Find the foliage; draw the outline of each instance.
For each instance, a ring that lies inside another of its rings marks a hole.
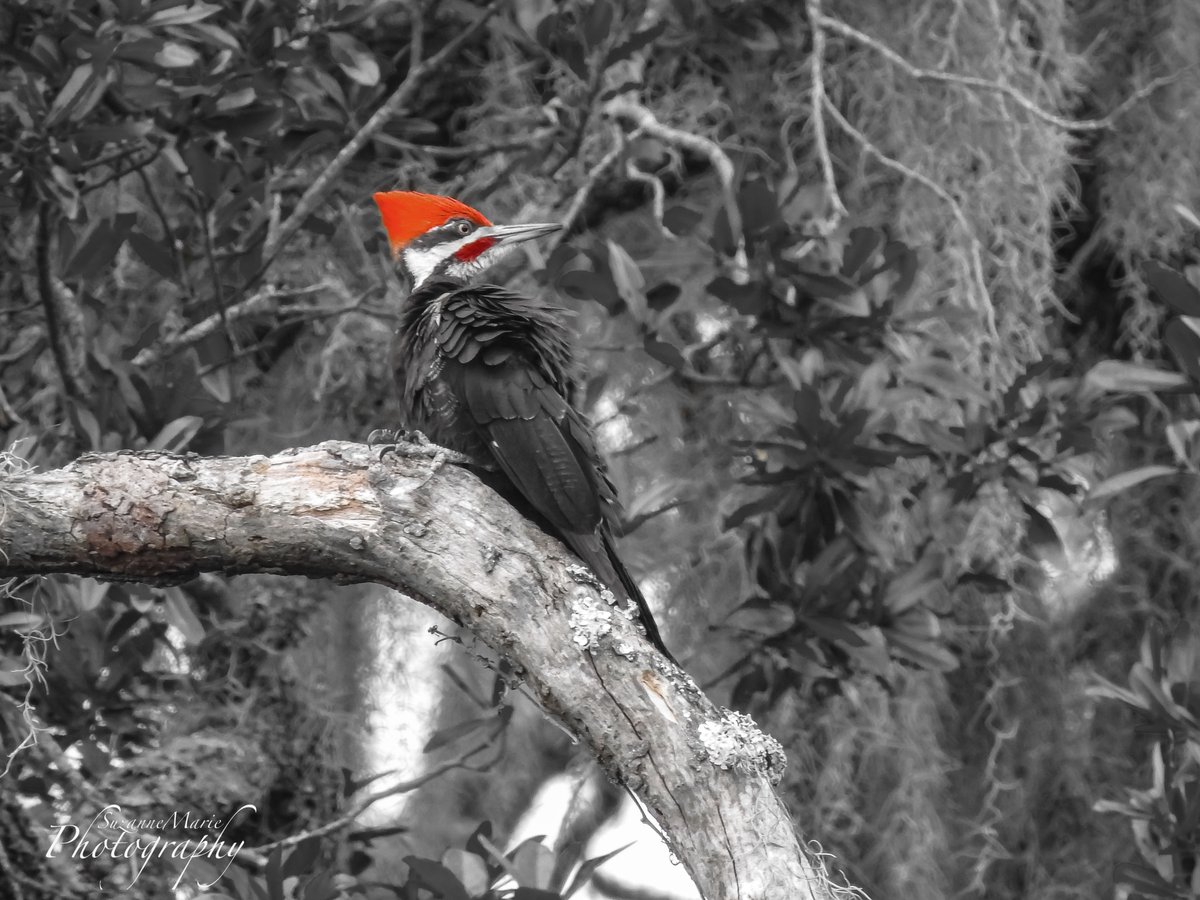
[[[1094,689],[1095,696],[1116,701],[1137,712],[1138,735],[1150,738],[1149,755],[1152,780],[1146,788],[1126,788],[1123,800],[1099,800],[1095,806],[1097,812],[1116,813],[1128,819],[1139,861],[1123,861],[1116,869],[1116,881],[1138,895],[1152,897],[1190,898],[1200,893],[1200,868],[1197,864],[1196,849],[1200,844],[1200,727],[1193,689],[1198,674],[1194,647],[1183,641],[1165,641],[1156,628],[1143,637],[1140,660],[1131,668],[1127,688],[1102,679]]]
[[[396,897],[427,896],[434,900],[567,900],[587,884],[595,870],[620,853],[623,848],[582,862],[574,872],[556,866],[555,854],[537,837],[525,841],[506,854],[493,843],[492,823],[484,821],[475,829],[462,848],[448,848],[439,860],[410,855],[404,860],[408,873],[404,881],[391,887]],[[229,891],[202,893],[197,900],[258,900],[285,896],[297,900],[337,900],[368,895],[354,876],[321,865],[321,839],[312,836],[296,844],[285,856],[280,847],[271,852],[261,878],[233,869]],[[215,883],[223,873],[208,862],[197,865],[202,882]]]
[[[1197,177],[1175,132],[1196,94],[1191,70],[1167,97],[1133,107],[1133,121],[1083,140],[987,91],[903,79],[868,43],[830,40],[826,92],[863,135],[836,132],[819,148],[811,126],[812,30],[802,4],[773,0],[662,3],[648,25],[643,4],[602,0],[515,4],[374,137],[290,244],[275,243],[298,198],[411,69],[414,27],[434,51],[479,15],[478,3],[407,4],[172,0],[15,0],[0,8],[0,228],[0,435],[34,465],[57,465],[88,449],[261,450],[299,434],[361,434],[387,417],[388,261],[360,198],[391,183],[462,194],[500,217],[560,215],[577,233],[517,279],[595,305],[579,317],[591,353],[580,398],[596,414],[626,484],[629,543],[668,615],[736,705],[794,730],[798,754],[817,731],[825,751],[792,786],[804,798],[840,792],[821,831],[863,851],[863,884],[912,849],[929,893],[988,882],[995,859],[1047,865],[1037,804],[1004,806],[1001,783],[1038,784],[1039,766],[1071,755],[1022,746],[1011,731],[1036,732],[1075,699],[1065,675],[1020,655],[1033,638],[1007,639],[1016,619],[1042,616],[1047,632],[1074,626],[1047,598],[1061,573],[1079,568],[1073,533],[1108,534],[1102,510],[1170,494],[1197,473],[1200,296],[1190,270]],[[259,788],[272,814],[246,827],[262,843],[315,826],[341,808],[345,778],[323,735],[330,722],[277,666],[303,642],[320,596],[281,599],[260,583],[235,587],[102,585],[62,580],[13,591],[0,612],[0,679],[13,699],[27,689],[25,662],[41,654],[45,681],[27,699],[88,780],[147,780],[166,802],[197,791],[224,802]],[[1130,31],[1112,3],[1077,12],[1062,4],[830,3],[827,9],[926,67],[1015,86],[1063,115],[1094,102],[1112,109],[1140,76],[1181,58],[1197,32],[1191,4],[1168,2]],[[1143,861],[1122,871],[1132,889],[1169,896],[1186,888],[1182,854],[1167,867],[1157,855],[1192,835],[1195,736],[1181,694],[1189,679],[1154,649],[1125,688],[1102,690],[1155,719],[1150,787],[1104,807],[1136,822]],[[451,896],[565,896],[572,886],[539,843],[503,856],[481,828],[463,849],[411,855],[399,889]],[[351,894],[361,870],[308,841],[224,887],[239,897]],[[608,114],[611,102],[642,102],[669,130],[709,142],[731,164],[732,183],[723,184],[703,143],[649,133]],[[17,790],[47,815],[71,779],[36,757],[15,772]],[[494,718],[450,711],[428,743],[489,730]],[[817,153],[830,152],[850,215],[834,223]],[[1127,667],[1142,619],[1103,645]],[[1124,335],[1111,293],[1137,298]],[[986,248],[983,286],[969,264],[976,242]],[[539,775],[512,764],[513,795]],[[24,725],[14,701],[4,725],[17,740]],[[457,830],[422,822],[431,843]],[[1114,661],[1081,649],[1078,667]],[[219,757],[239,760],[237,774],[219,775]]]

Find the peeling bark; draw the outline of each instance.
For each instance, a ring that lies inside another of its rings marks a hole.
[[[627,785],[653,814],[708,900],[833,896],[820,860],[803,850],[790,818],[772,787],[784,764],[778,744],[712,703],[645,641],[622,613],[605,606],[567,549],[526,520],[467,471],[427,460],[389,457],[381,462],[363,445],[330,442],[269,457],[205,458],[152,452],[88,455],[57,471],[0,477],[0,577],[66,573],[158,583],[182,582],[206,571],[277,573],[386,584],[428,604],[461,624],[516,666],[534,698],[586,746],[612,777]],[[601,633],[587,652],[577,642],[581,634],[595,634]]]

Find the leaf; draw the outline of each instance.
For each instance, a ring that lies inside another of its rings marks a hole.
[[[1200,334],[1197,334],[1200,321],[1189,317],[1170,319],[1164,330],[1164,341],[1179,367],[1196,383],[1200,383]]]
[[[1102,391],[1127,392],[1156,391],[1178,388],[1186,385],[1186,380],[1181,374],[1167,371],[1146,365],[1115,360],[1105,360],[1098,363],[1085,375],[1084,383]]]
[[[634,321],[641,323],[645,322],[648,314],[648,304],[644,293],[645,281],[640,269],[637,264],[623,247],[612,240],[606,241],[608,252],[608,262],[617,294],[624,300]]]
[[[581,863],[570,885],[562,894],[562,899],[566,900],[583,887],[598,868],[631,846],[635,842],[630,842],[606,854],[588,859]]]
[[[709,239],[709,245],[717,253],[723,256],[730,256],[739,248],[730,223],[726,206],[722,205],[718,210],[714,218],[712,230]]]
[[[99,143],[116,143],[143,138],[153,131],[154,125],[150,120],[144,119],[120,121],[101,125],[89,125],[79,128],[74,135],[75,139],[82,143],[94,142]]]
[[[1093,488],[1084,500],[1094,502],[1114,495],[1149,480],[1160,477],[1177,474],[1180,470],[1176,467],[1163,465],[1151,465],[1127,471],[1104,480]]]
[[[933,358],[915,360],[904,366],[899,374],[902,379],[920,385],[936,396],[947,399],[966,401],[974,401],[982,405],[990,404],[991,396],[980,387],[962,367],[948,360]]]
[[[284,894],[281,871],[282,853],[282,848],[276,847],[269,853],[264,873],[269,895],[269,900],[284,900]]]
[[[119,644],[132,627],[143,619],[142,613],[134,609],[127,609],[110,624],[105,634],[105,642],[111,645]]]
[[[776,510],[782,502],[782,493],[776,490],[768,493],[757,499],[744,504],[736,509],[725,518],[722,526],[724,530],[731,530],[740,526],[749,518]]]
[[[534,36],[539,44],[544,48],[549,50],[557,34],[561,16],[558,13],[551,11],[538,22],[534,32]]]
[[[518,884],[523,887],[542,888],[549,888],[552,882],[555,860],[553,852],[543,844],[539,838],[529,838],[507,856],[512,862]]]
[[[657,312],[661,312],[671,306],[680,296],[682,292],[681,286],[672,282],[661,282],[646,292],[646,296],[649,307]]]
[[[75,584],[76,595],[75,604],[77,612],[88,612],[99,606],[114,585],[110,582],[101,582],[91,578],[84,578],[78,580]]]
[[[472,900],[461,882],[453,873],[439,862],[410,855],[402,860],[410,867],[410,882],[415,879],[416,885],[431,890],[439,900]]]
[[[776,224],[783,224],[777,198],[770,185],[764,179],[758,178],[750,181],[743,186],[738,197],[738,204],[743,218],[742,227],[748,233],[764,232]]]
[[[847,245],[844,251],[840,272],[842,276],[861,284],[864,280],[859,277],[862,269],[870,262],[885,240],[885,234],[878,228],[858,227],[851,230]]]
[[[888,652],[887,641],[881,628],[875,627],[853,626],[863,641],[863,646],[852,648],[842,647],[855,667],[888,680],[894,673],[894,665]]]
[[[182,452],[204,424],[204,418],[197,416],[188,415],[179,417],[163,426],[157,434],[148,443],[146,449],[151,450],[161,450],[171,452]]]
[[[326,869],[311,875],[304,884],[302,892],[297,894],[298,900],[336,900],[348,896],[341,888],[335,885],[334,881],[336,877],[340,877],[334,870]]]
[[[220,113],[228,113],[242,108],[254,102],[257,98],[257,94],[253,86],[246,86],[237,90],[224,93],[216,100],[215,108]]]
[[[321,845],[321,837],[312,834],[297,844],[284,861],[282,865],[281,872],[284,878],[303,875],[311,871],[318,858]]]
[[[904,572],[891,580],[884,594],[883,604],[892,616],[897,616],[916,606],[932,591],[942,584],[939,575],[942,563],[941,555],[935,552],[927,552],[920,560]]]
[[[174,41],[167,41],[154,55],[154,60],[156,64],[164,68],[184,68],[192,66],[202,58],[199,52],[184,44]]]
[[[283,118],[283,110],[276,105],[257,104],[247,107],[236,113],[211,116],[203,120],[204,127],[213,133],[222,132],[229,138],[236,140],[261,137],[272,131]]]
[[[957,669],[959,665],[959,659],[938,641],[918,638],[914,639],[906,635],[889,630],[887,634],[889,649],[894,656],[908,661],[922,668],[934,671],[948,672]]]
[[[792,405],[795,416],[794,423],[799,430],[803,439],[810,444],[824,431],[822,415],[822,401],[820,393],[812,386],[806,384],[794,391],[792,398]]]
[[[644,348],[646,353],[657,361],[677,371],[686,368],[686,361],[681,351],[671,344],[648,335],[644,339]]]
[[[968,572],[959,577],[956,582],[957,586],[966,585],[971,585],[986,593],[1006,593],[1014,590],[1014,585],[1008,580],[988,572],[982,571]]]
[[[1189,895],[1176,889],[1160,875],[1156,869],[1142,864],[1124,863],[1115,868],[1113,877],[1114,883],[1127,885],[1137,891],[1140,896],[1176,898],[1181,900]]]
[[[208,44],[233,53],[240,52],[241,46],[237,38],[223,28],[214,24],[206,23],[189,25],[190,31],[198,34]]]
[[[1200,291],[1184,275],[1157,262],[1150,262],[1145,265],[1143,273],[1148,284],[1161,300],[1177,312],[1186,316],[1200,317]]]
[[[199,380],[206,391],[218,401],[225,404],[230,403],[232,399],[232,378],[228,367],[222,367],[198,376]]]
[[[128,236],[129,244],[136,255],[148,266],[162,277],[173,280],[177,277],[175,259],[165,242],[157,240],[142,232],[135,229]]]
[[[442,856],[442,865],[460,881],[470,896],[475,897],[481,896],[486,892],[490,880],[486,862],[480,856],[462,849],[450,848]]]
[[[106,80],[97,73],[94,64],[89,62],[78,66],[72,73],[53,101],[46,115],[45,127],[50,129],[65,119],[76,121],[82,118],[94,108],[101,98],[107,86]]]
[[[588,82],[590,74],[585,50],[581,40],[571,34],[562,34],[559,39],[558,50],[558,55],[582,82]]]
[[[1022,501],[1022,506],[1027,518],[1026,537],[1032,547],[1044,556],[1053,560],[1056,564],[1065,562],[1065,548],[1058,530],[1053,521],[1032,504]]]
[[[494,723],[494,717],[482,717],[469,720],[435,731],[423,748],[423,752],[427,753],[454,742],[462,737],[480,730]]]
[[[1082,491],[1082,487],[1079,482],[1070,479],[1061,475],[1052,473],[1041,477],[1037,483],[1038,487],[1058,492],[1071,498]]]
[[[581,25],[582,36],[589,49],[594,49],[604,43],[610,34],[614,17],[613,5],[608,0],[594,0],[584,15]]]
[[[94,277],[105,267],[109,265],[124,242],[128,229],[117,227],[121,224],[108,219],[98,219],[77,244],[63,270],[63,280],[71,280]]]
[[[221,5],[201,2],[188,6],[176,6],[153,13],[144,24],[151,26],[173,26],[191,24],[202,21],[220,11]]]
[[[491,822],[483,819],[464,844],[466,850],[486,859],[488,855],[488,850],[484,845],[483,841],[490,841],[493,835],[493,827]],[[493,866],[489,866],[490,873]]]
[[[673,233],[679,236],[690,235],[703,220],[702,214],[684,206],[674,206],[664,211],[662,224]]]
[[[47,622],[45,616],[30,612],[14,612],[0,615],[0,629],[11,629],[16,631],[37,629]]]
[[[380,83],[380,68],[372,52],[357,39],[348,33],[335,31],[328,34],[332,58],[349,78],[359,84],[370,87]]]
[[[1184,420],[1170,423],[1165,430],[1166,439],[1179,465],[1186,466],[1192,465],[1192,454],[1191,449],[1194,445],[1197,435],[1200,431],[1200,420]]]
[[[715,277],[707,286],[708,292],[731,306],[739,313],[745,315],[757,316],[765,310],[768,298],[761,284],[753,281],[746,284],[739,284],[726,276]]]
[[[572,298],[592,300],[604,306],[609,313],[614,313],[619,309],[622,302],[612,278],[600,273],[583,270],[573,270],[565,273],[558,279],[557,288]]]
[[[182,152],[182,157],[186,162],[186,170],[197,190],[214,203],[221,191],[223,176],[222,166],[203,145],[200,140],[192,140]]]
[[[664,17],[651,26],[635,33],[612,49],[606,57],[604,63],[605,69],[617,62],[630,57],[656,40],[663,34],[669,25]]]
[[[163,610],[166,621],[180,632],[186,644],[190,646],[194,646],[202,641],[206,634],[206,630],[194,612],[188,599],[178,587],[164,590],[163,595]]]
[[[866,642],[864,638],[849,625],[846,621],[826,616],[813,616],[797,615],[796,620],[797,624],[801,625],[811,633],[833,643],[839,643],[849,647],[858,647],[865,646]]]

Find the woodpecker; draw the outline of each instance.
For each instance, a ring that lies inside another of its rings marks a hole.
[[[615,551],[612,533],[619,515],[616,493],[598,451],[589,422],[572,404],[574,361],[573,338],[563,320],[566,310],[477,279],[517,244],[558,231],[557,224],[494,225],[477,210],[453,198],[406,191],[391,191],[374,194],[394,257],[411,278],[412,287],[403,307],[393,345],[393,361],[404,423],[428,436],[434,443],[460,454],[481,471],[497,473],[501,483],[488,479],[545,529],[569,546],[623,605],[635,604],[649,640],[672,661],[642,594]]]

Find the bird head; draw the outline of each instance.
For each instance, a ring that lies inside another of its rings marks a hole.
[[[517,244],[553,232],[561,227],[555,224],[494,225],[479,211],[453,198],[408,191],[391,191],[374,193],[394,257],[401,261],[416,287],[435,275],[465,282],[487,269]]]

